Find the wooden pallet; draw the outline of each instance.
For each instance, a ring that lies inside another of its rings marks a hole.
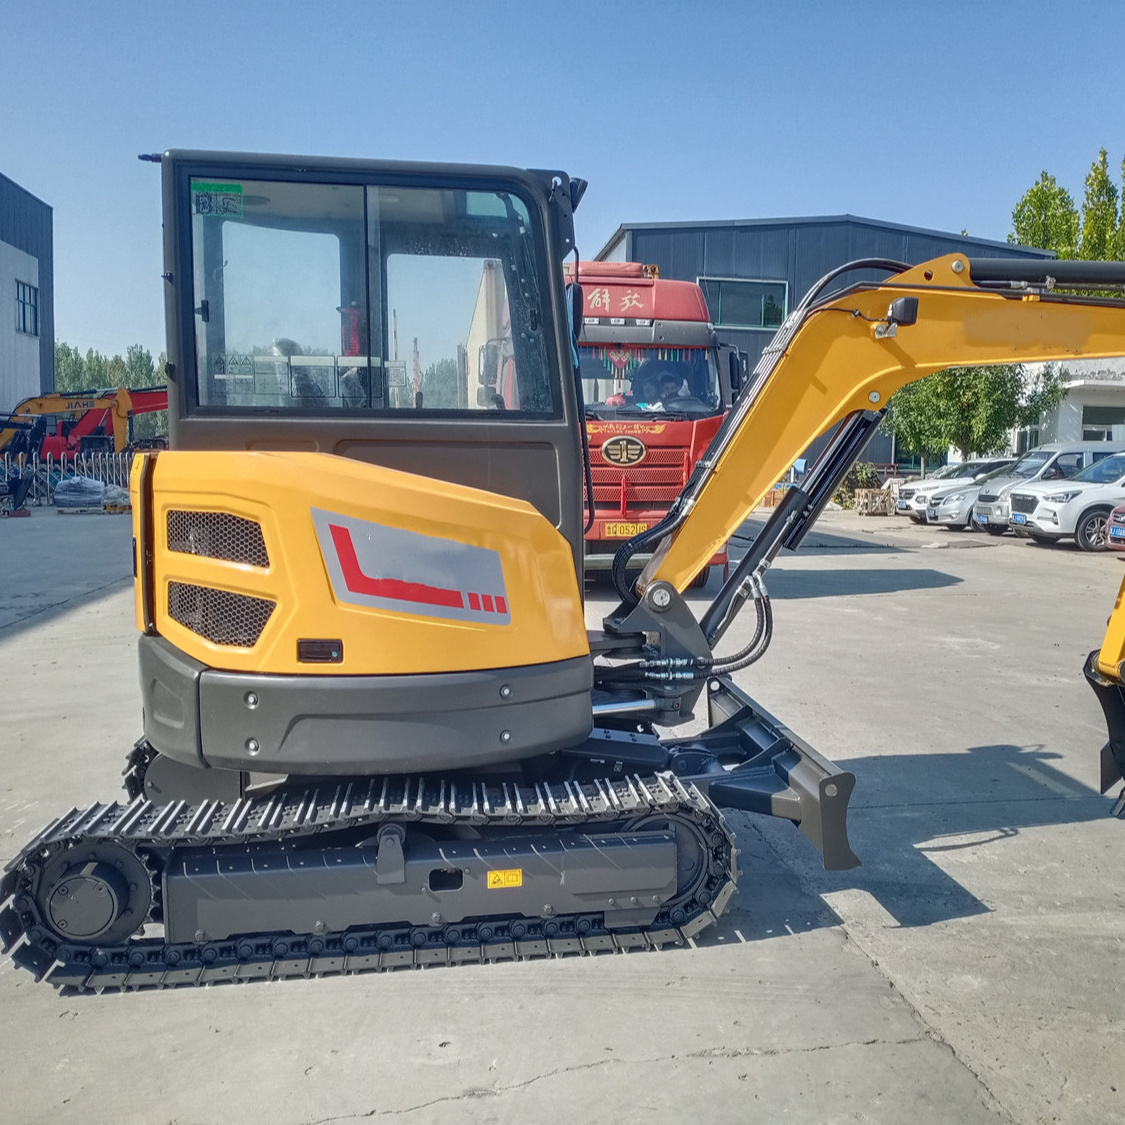
[[[895,493],[890,489],[857,489],[855,493],[855,510],[858,515],[893,515],[895,511]]]

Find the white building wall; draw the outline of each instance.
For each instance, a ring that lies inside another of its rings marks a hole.
[[[12,410],[19,401],[40,393],[40,338],[16,330],[16,281],[39,287],[39,271],[37,259],[0,240],[0,412]]]
[[[1125,409],[1125,358],[1068,360],[1064,364],[1068,378],[1067,396],[1056,409],[1043,415],[1038,429],[1025,436],[1023,445],[1045,444],[1051,442],[1075,442],[1084,440],[1083,425],[1083,411],[1086,406]],[[1125,423],[1112,426],[1112,439],[1125,441]],[[1013,431],[1013,448],[1018,448],[1018,432]]]

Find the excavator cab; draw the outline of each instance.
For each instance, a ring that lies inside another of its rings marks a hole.
[[[310,161],[176,152],[163,156],[170,399],[170,451],[137,460],[134,476],[145,737],[160,753],[189,767],[309,775],[462,768],[515,760],[582,740],[591,729],[589,651],[581,609],[582,442],[560,259],[573,247],[573,186],[561,173],[348,161]]]
[[[171,447],[182,450],[300,450],[330,453],[526,500],[571,542],[581,539],[580,448],[560,262],[573,246],[572,183],[560,173],[353,161],[313,161],[174,152],[163,157],[170,360],[174,369],[175,402],[170,419]]]

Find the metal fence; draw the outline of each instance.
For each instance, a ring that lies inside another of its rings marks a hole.
[[[128,452],[118,453],[96,453],[42,457],[37,456],[13,458],[9,453],[0,458],[0,481],[6,482],[29,473],[33,474],[33,482],[26,501],[29,506],[47,506],[53,503],[54,491],[62,480],[79,477],[97,480],[105,484],[128,489],[130,471],[133,454]]]

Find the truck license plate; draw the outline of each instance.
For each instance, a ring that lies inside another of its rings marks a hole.
[[[1125,527],[1117,526],[1111,526],[1109,530],[1110,538],[1117,539],[1125,539]]]
[[[642,522],[606,522],[605,527],[605,538],[629,538],[649,529],[650,524]]]
[[[904,511],[909,509],[909,502],[906,500],[897,500],[897,510]]]
[[[927,510],[927,519],[932,520],[936,519],[937,513],[936,508],[930,507]]]
[[[988,524],[988,514],[981,512],[977,512],[974,516],[975,521],[979,524]]]
[[[1014,524],[1026,524],[1027,520],[1026,514],[1020,513],[1013,513],[1011,516],[1011,522]]]

